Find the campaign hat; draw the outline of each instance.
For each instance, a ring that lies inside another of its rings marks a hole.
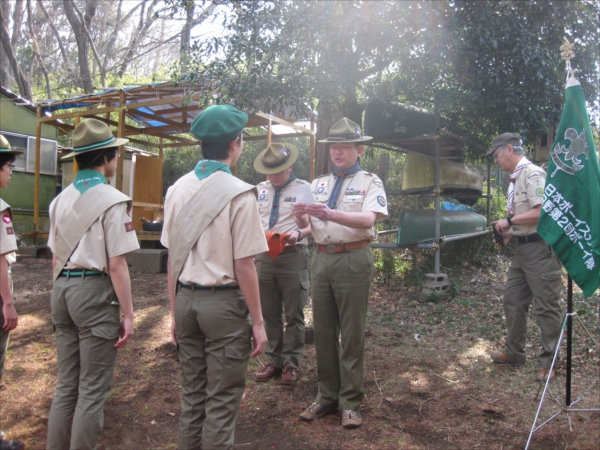
[[[328,138],[319,141],[319,142],[330,143],[337,143],[335,142],[343,143],[364,142],[374,139],[370,136],[363,136],[362,131],[359,125],[345,117],[331,127]]]
[[[248,117],[245,113],[230,105],[214,105],[207,108],[194,119],[191,125],[190,132],[197,138],[203,142],[212,143],[225,142],[229,142],[240,135],[248,121]]]
[[[0,154],[6,154],[19,155],[24,153],[24,150],[12,150],[11,147],[10,143],[8,141],[4,136],[0,134]]]
[[[509,144],[513,146],[522,146],[522,139],[519,133],[511,133],[507,132],[499,135],[495,137],[489,149],[484,156],[488,156],[492,155],[495,150],[500,147],[504,147]]]
[[[288,143],[272,143],[257,156],[254,162],[254,167],[257,172],[264,174],[273,174],[278,173],[292,166],[296,161],[299,155],[299,152],[296,146]]]
[[[107,124],[97,119],[91,118],[84,120],[77,125],[73,133],[72,140],[73,152],[62,158],[62,160],[68,159],[81,154],[93,151],[121,146],[129,142],[128,139],[115,137]]]

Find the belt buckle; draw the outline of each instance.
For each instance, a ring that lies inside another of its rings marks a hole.
[[[330,254],[334,254],[336,253],[335,246],[336,245],[330,244],[326,246],[326,253]]]

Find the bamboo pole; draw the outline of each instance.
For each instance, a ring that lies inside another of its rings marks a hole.
[[[125,92],[121,90],[119,97],[119,111],[118,126],[117,137],[120,138],[124,137],[125,131],[126,112],[127,110]],[[124,155],[122,154],[124,150],[124,146],[119,146],[118,151],[121,155],[118,160],[117,164],[116,179],[116,187],[119,191],[123,192],[123,167]]]
[[[36,151],[34,187],[34,232],[37,232],[39,227],[40,189],[40,166],[41,144],[41,138],[42,124],[41,120],[42,116],[42,107],[37,105],[36,141]]]

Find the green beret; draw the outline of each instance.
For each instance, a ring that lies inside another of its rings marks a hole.
[[[248,116],[244,113],[232,106],[228,105],[214,105],[207,108],[193,120],[190,131],[197,138],[204,142],[228,142],[239,136],[248,121]]]

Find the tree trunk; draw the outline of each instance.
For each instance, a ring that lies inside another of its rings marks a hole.
[[[194,18],[195,6],[194,1],[190,0],[185,0],[184,5],[186,12],[186,20],[181,32],[180,56],[184,56],[187,52],[189,48],[191,37],[191,30],[193,26],[194,22]]]
[[[24,98],[32,102],[33,100],[30,81],[26,77],[19,66],[11,43],[6,21],[2,8],[0,8],[0,39],[12,70],[15,75],[20,95]]]
[[[11,83],[10,63],[6,52],[2,51],[0,54],[0,85],[10,89]],[[3,14],[6,18],[10,17],[11,13],[12,6],[11,2],[7,1],[2,1],[0,4],[0,8]]]
[[[76,13],[73,4],[73,0],[63,0],[63,4],[65,13],[74,33],[78,50],[78,61],[80,78],[78,83],[85,93],[93,93],[93,85],[88,56],[89,48],[89,42],[85,33],[83,24]],[[96,8],[90,8],[90,4],[96,0],[88,0],[86,7],[86,20],[89,16],[90,23]]]

